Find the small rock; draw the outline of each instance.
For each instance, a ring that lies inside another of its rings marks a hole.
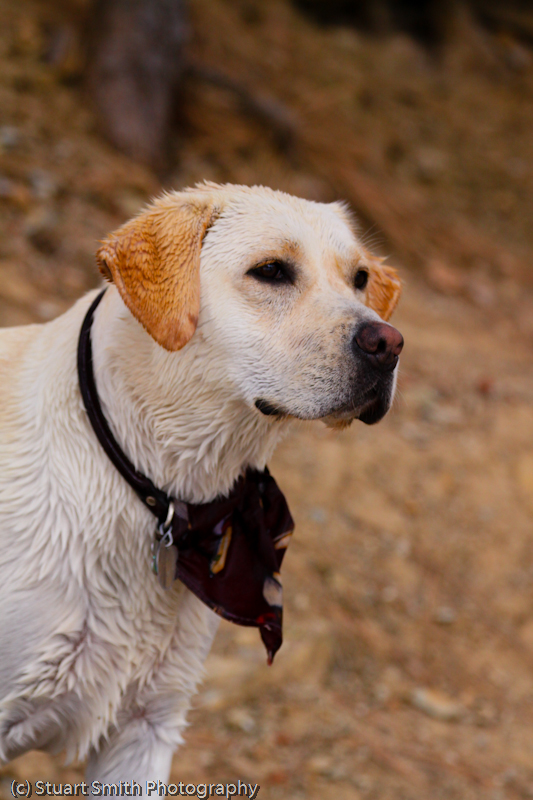
[[[330,756],[319,754],[312,757],[307,763],[308,769],[314,773],[329,776],[333,766],[333,762]]]
[[[387,703],[390,699],[392,693],[390,688],[387,684],[383,683],[378,683],[374,688],[373,692],[374,698],[378,704],[383,705]]]
[[[324,509],[320,507],[316,506],[309,509],[309,516],[313,521],[318,523],[322,523],[326,522],[327,515]]]
[[[431,717],[443,721],[456,721],[460,719],[464,716],[465,711],[464,707],[443,693],[427,688],[418,688],[412,691],[410,698],[412,705],[419,710]]]
[[[423,181],[428,183],[432,183],[438,179],[447,169],[447,158],[445,153],[432,147],[421,147],[416,155],[416,164],[419,178]]]
[[[440,606],[435,612],[434,619],[436,623],[443,625],[449,625],[456,621],[456,613],[451,607],[447,606]]]
[[[216,761],[216,756],[214,751],[209,749],[207,750],[203,750],[198,756],[199,762],[204,769],[208,769],[212,767]]]
[[[399,669],[393,665],[389,665],[384,670],[379,681],[374,687],[373,695],[376,701],[383,705],[393,698],[404,698],[409,695],[409,689],[406,683],[405,677]]]
[[[54,177],[47,171],[40,169],[35,169],[29,174],[29,179],[33,195],[36,199],[44,201],[51,199],[57,192],[57,183]]]
[[[402,558],[407,558],[410,556],[412,547],[409,538],[403,537],[396,542],[396,554]],[[404,502],[405,509],[409,514],[416,515],[418,509],[415,502],[408,499]]]
[[[308,769],[312,772],[319,774],[327,775],[331,769],[333,762],[331,757],[327,755],[323,754],[317,754],[309,759],[307,763]]]
[[[201,707],[213,711],[220,709],[224,705],[225,699],[222,692],[219,690],[214,689],[202,692],[201,692],[195,702]]]
[[[243,708],[236,707],[229,710],[226,716],[228,722],[230,726],[248,733],[254,729],[256,724],[255,721],[249,712]]]
[[[398,596],[398,591],[396,587],[391,585],[384,588],[381,594],[381,598],[384,603],[391,603],[397,600]]]
[[[18,129],[13,126],[6,125],[4,126],[0,126],[0,147],[5,150],[9,150],[15,148],[20,140],[20,134]]]
[[[490,727],[497,723],[498,713],[494,705],[488,701],[484,700],[481,700],[476,703],[474,719],[475,723],[478,727]]]

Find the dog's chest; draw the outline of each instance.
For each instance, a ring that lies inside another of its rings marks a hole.
[[[13,608],[12,597],[17,596],[17,615],[1,615],[0,630],[2,641],[20,641],[9,661],[5,689],[28,699],[83,694],[83,706],[91,711],[94,736],[102,732],[120,710],[130,687],[143,687],[143,691],[185,691],[191,695],[216,629],[216,616],[177,581],[169,591],[163,591],[151,569],[151,543],[155,521],[105,459],[81,492],[76,491],[77,458],[70,462],[68,492],[65,481],[57,481],[54,447],[49,452],[53,469],[43,468],[32,485],[33,507],[25,509],[22,501],[3,516],[0,561],[9,560],[14,565],[0,588],[0,610]],[[19,476],[12,474],[12,489],[22,482],[27,470],[22,468]]]
[[[206,631],[211,630],[213,613],[188,591],[184,585],[176,580],[169,590],[163,590],[152,571],[151,544],[154,525],[152,518],[145,519],[144,509],[136,509],[136,513],[124,515],[117,523],[113,539],[114,547],[101,562],[97,571],[88,575],[88,604],[84,624],[100,642],[109,659],[117,663],[118,668],[114,676],[122,689],[130,684],[147,685],[162,668],[172,671],[172,667],[186,659],[195,658],[195,650],[204,651]],[[198,652],[198,669],[205,656]],[[180,674],[175,674],[176,685],[180,683]],[[192,612],[195,619],[193,625],[189,618]]]

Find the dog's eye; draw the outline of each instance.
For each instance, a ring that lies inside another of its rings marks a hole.
[[[249,274],[261,280],[272,283],[291,282],[291,278],[284,264],[278,261],[271,261],[249,270],[248,274]]]
[[[354,280],[354,284],[355,288],[359,290],[363,290],[366,286],[368,282],[368,278],[369,276],[366,270],[361,269],[357,271]]]

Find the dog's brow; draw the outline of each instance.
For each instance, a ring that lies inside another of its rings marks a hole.
[[[293,258],[298,258],[301,254],[301,246],[297,241],[288,239],[282,239],[280,242],[280,246],[284,253]]]
[[[255,259],[258,263],[271,259],[284,261],[294,266],[301,262],[302,258],[302,246],[295,240],[280,238],[271,242],[270,246],[264,249],[260,258],[257,253]]]
[[[338,273],[344,278],[350,280],[352,276],[359,267],[366,266],[364,257],[357,251],[348,253],[341,251],[334,254],[334,262]]]

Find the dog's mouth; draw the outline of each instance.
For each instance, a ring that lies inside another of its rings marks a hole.
[[[392,393],[384,387],[376,386],[366,392],[366,396],[359,402],[344,403],[336,408],[320,411],[312,415],[291,412],[285,408],[263,398],[257,398],[253,404],[263,415],[275,418],[279,420],[290,417],[302,420],[320,420],[334,427],[348,425],[357,418],[367,425],[375,424],[383,418],[390,408],[392,397]]]
[[[385,416],[389,409],[391,404],[391,397],[381,393],[378,393],[375,398],[366,405],[363,408],[356,418],[368,425],[374,424],[380,421]]]
[[[263,414],[266,416],[272,416],[280,418],[286,417],[290,414],[280,407],[273,404],[263,398],[257,398],[254,403],[255,407]]]

